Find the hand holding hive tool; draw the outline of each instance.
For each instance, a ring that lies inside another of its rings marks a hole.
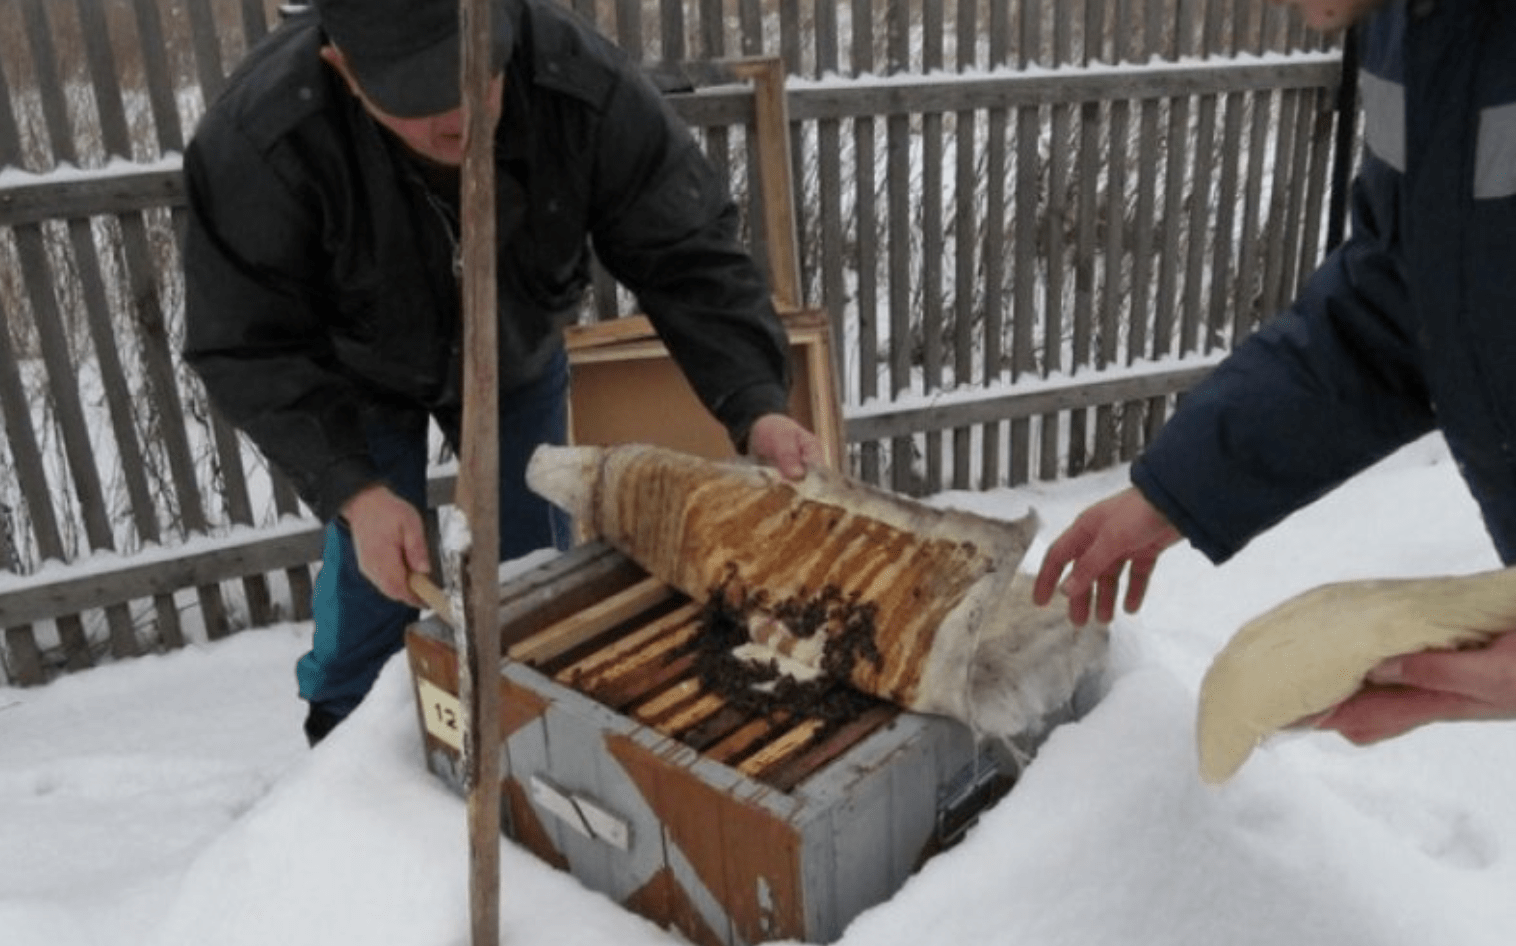
[[[777,651],[841,678],[860,690],[911,709],[957,717],[981,733],[1006,738],[1025,732],[1068,704],[1078,682],[1099,664],[1105,650],[1104,628],[1074,628],[1060,615],[1031,605],[1029,580],[1017,568],[1037,527],[1034,513],[1012,523],[959,511],[935,509],[815,467],[799,482],[751,463],[710,461],[650,445],[538,448],[527,470],[528,486],[570,512],[584,526],[658,578],[700,601],[719,594],[751,611],[748,627]],[[821,634],[823,645],[800,640]]]
[[[1202,682],[1196,725],[1200,775],[1210,784],[1228,780],[1267,736],[1333,709],[1362,689],[1371,670],[1388,658],[1429,650],[1480,646],[1516,628],[1516,570],[1506,569],[1465,576],[1346,582],[1319,587],[1292,598],[1246,624],[1217,655]]]

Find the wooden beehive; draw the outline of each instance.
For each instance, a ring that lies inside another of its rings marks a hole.
[[[926,857],[955,838],[983,807],[1009,788],[1014,768],[1003,753],[978,744],[965,726],[945,718],[913,714],[879,703],[839,726],[787,712],[746,713],[703,686],[689,655],[679,651],[699,629],[699,608],[604,544],[589,543],[503,586],[500,619],[510,658],[500,664],[504,711],[503,793],[507,831],[520,844],[623,905],[700,943],[728,946],[789,938],[817,943],[834,940],[857,913],[888,898]],[[430,769],[461,791],[456,652],[449,627],[434,618],[411,627],[407,642]]]
[[[501,587],[502,778],[505,831],[520,844],[630,909],[704,946],[733,946],[787,938],[815,942],[833,941],[857,913],[890,897],[926,857],[955,840],[985,806],[1009,789],[1016,766],[1001,746],[981,745],[960,722],[875,703],[842,724],[795,712],[742,709],[705,687],[684,647],[697,632],[698,607],[602,542],[588,542]],[[644,318],[634,317],[569,331],[572,441],[579,444],[652,443],[715,459],[733,455],[724,431],[705,412]],[[429,768],[462,792],[457,653],[451,628],[433,617],[410,627],[406,640]],[[816,433],[833,468],[842,469],[844,437],[825,314],[785,309],[795,380],[790,413]]]

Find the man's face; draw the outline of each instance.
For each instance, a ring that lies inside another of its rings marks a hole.
[[[1343,28],[1357,21],[1383,2],[1383,0],[1271,0],[1271,2],[1284,4],[1297,8],[1307,25],[1320,31],[1330,31]]]
[[[412,151],[438,164],[453,167],[461,166],[464,154],[464,123],[462,107],[433,115],[406,118],[388,114],[364,94],[347,65],[342,53],[334,47],[328,46],[322,48],[322,58],[342,75],[351,90],[374,119],[393,133]],[[497,75],[491,80],[486,102],[489,115],[489,125],[492,129],[500,116],[503,97],[503,75]]]

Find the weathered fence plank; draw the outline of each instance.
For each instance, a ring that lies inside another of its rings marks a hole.
[[[142,211],[158,207],[183,204],[182,179],[176,159],[158,166],[145,166],[78,172],[59,178],[12,174],[0,192],[0,226],[11,227],[53,220]]]
[[[211,101],[220,93],[227,71],[224,67],[218,30],[214,21],[214,12],[210,0],[183,0],[182,8],[186,11],[190,31],[192,56],[199,88],[205,101]]]
[[[146,402],[158,422],[158,430],[168,465],[179,524],[185,535],[205,534],[209,529],[189,438],[184,403],[176,379],[168,327],[157,280],[157,269],[149,245],[145,224],[138,214],[121,216],[130,305],[129,315],[137,327],[145,377]],[[195,588],[207,635],[213,639],[223,636],[230,630],[226,603],[218,586],[207,584]]]
[[[887,209],[887,262],[886,266],[889,336],[889,392],[893,400],[912,390],[912,370],[917,358],[911,330],[916,311],[913,276],[918,268],[913,263],[920,248],[913,237],[913,175],[916,165],[912,157],[911,118],[905,115],[892,115],[886,120],[884,165]],[[897,0],[888,0],[886,75],[900,72],[909,57],[909,38]],[[896,491],[908,492],[921,490],[911,481],[914,469],[914,437],[900,436],[890,440],[890,483]]]
[[[688,58],[685,42],[686,25],[683,4],[678,0],[659,0],[659,23],[660,29],[659,58],[668,61],[680,61]]]
[[[911,404],[894,405],[884,403],[861,406],[845,416],[846,438],[851,442],[876,440],[912,432],[945,429],[961,424],[994,423],[1056,411],[1073,410],[1097,405],[1176,394],[1194,385],[1215,366],[1215,356],[1182,368],[1155,364],[1146,370],[1111,372],[1115,377],[1101,378],[1101,371],[1077,382],[1029,382],[1018,389],[990,389],[943,396],[930,405]]]
[[[978,182],[975,148],[978,132],[977,112],[969,108],[953,112],[956,132],[954,139],[955,161],[953,203],[953,234],[952,343],[953,385],[964,384],[972,375],[977,248]],[[973,430],[960,424],[952,430],[952,486],[956,489],[969,489],[972,483],[972,457]],[[977,37],[977,3],[973,0],[960,0],[956,38],[960,62],[963,49],[972,47]]]
[[[6,299],[0,297],[0,419],[3,419],[10,459],[20,501],[28,506],[28,522],[40,514],[50,519],[52,512],[44,463],[12,333],[13,317]],[[24,685],[38,684],[46,679],[42,654],[32,627],[28,623],[5,626],[6,655],[5,669],[10,679]],[[4,71],[0,70],[0,166],[20,164],[19,133]],[[12,571],[21,570],[11,506],[3,505],[4,516],[5,560],[0,565]],[[35,535],[38,526],[31,526]]]
[[[857,352],[856,394],[844,389],[843,399],[866,402],[879,396],[878,242],[876,224],[876,185],[875,130],[873,117],[853,117],[854,183],[855,190],[853,222],[856,253],[854,264],[857,280],[855,292]],[[871,0],[851,0],[853,19],[852,55],[855,66],[869,72],[873,69],[873,17]],[[879,443],[864,443],[858,453],[857,464],[860,475],[871,482],[880,482],[882,459]]]
[[[135,400],[119,352],[111,308],[107,299],[99,257],[92,236],[92,219],[80,216],[68,220],[84,292],[84,303],[94,344],[94,356],[99,368],[133,523],[142,544],[161,542],[157,511],[147,477],[144,450],[136,428]],[[79,15],[104,150],[110,157],[129,157],[133,150],[116,62],[99,4],[87,0],[77,0],[75,6]],[[174,647],[184,639],[173,594],[160,594],[152,600],[159,637]],[[122,657],[124,648],[136,649],[137,641],[130,637],[125,644],[113,640],[113,654]]]
[[[1044,319],[1041,355],[1043,374],[1056,374],[1065,370],[1067,288],[1066,277],[1070,265],[1067,219],[1069,211],[1072,124],[1075,117],[1074,107],[1067,104],[1049,104],[1048,109],[1049,142],[1046,166],[1046,195],[1040,253],[1045,289],[1043,300]],[[1066,435],[1063,415],[1052,412],[1040,416],[1038,479],[1051,480],[1059,476],[1062,460],[1060,453]],[[1074,63],[1073,28],[1068,5],[1056,4],[1050,39],[1052,64]]]
[[[1009,102],[994,102],[987,110],[983,173],[985,181],[984,236],[982,253],[984,293],[978,342],[982,350],[978,375],[982,384],[987,385],[1000,382],[1004,348],[1006,297],[1006,197],[1008,162]],[[989,66],[991,70],[1008,66],[1010,58],[1008,3],[992,2],[989,8]],[[979,426],[980,445],[979,482],[999,482],[1003,424],[997,419]]]
[[[1037,229],[1037,211],[1040,195],[1042,106],[1025,105],[1015,111],[1015,172],[1012,198],[1013,262],[1010,290],[1012,300],[1010,376],[1011,382],[1036,374],[1036,333],[1045,330],[1036,305],[1036,290],[1039,280]],[[1031,426],[1027,418],[1017,418],[1010,421],[1006,483],[1018,486],[1029,481],[1032,453]],[[1024,70],[1034,62],[1041,47],[1041,7],[1036,4],[1021,4],[1020,39],[1014,63]]]
[[[642,24],[641,3],[637,0],[615,0],[615,34],[618,44],[636,59],[642,59],[644,47],[642,32]]]
[[[56,254],[49,252],[47,234],[41,224],[18,228],[15,236],[30,308],[46,372],[51,405],[60,437],[78,514],[89,550],[114,550],[114,540],[79,386],[78,364],[67,334],[70,328],[56,291],[75,286],[74,281],[59,278],[61,266]],[[39,75],[63,75],[55,51],[47,10],[39,0],[25,0],[22,11],[35,69]],[[43,95],[41,103],[46,134],[55,160],[67,164],[78,164],[63,95]],[[106,615],[113,652],[128,655],[136,652],[129,611],[119,603],[108,609]],[[85,254],[73,260],[75,268],[99,272],[88,232],[69,226],[74,249]],[[77,637],[81,630],[70,626],[65,634],[65,644],[71,651],[88,647]]]
[[[185,143],[182,122],[175,92],[176,84],[171,69],[170,57],[166,53],[171,48],[165,36],[157,4],[148,0],[141,0],[132,4],[139,41],[139,55],[144,74],[144,82],[161,153],[182,151]]]
[[[156,595],[172,595],[174,591],[283,570],[291,561],[311,561],[320,558],[322,535],[320,526],[308,521],[251,533],[235,532],[213,539],[201,539],[192,551],[166,554],[161,550],[140,554],[108,568],[87,562],[73,569],[63,568],[47,582],[11,588],[0,583],[0,626],[46,620],[63,611],[108,607],[111,603]]]
[[[0,304],[0,316],[4,316],[5,325],[0,325],[0,417],[3,417],[10,454],[22,499],[28,506],[28,518],[37,537],[38,544],[56,548],[61,546],[50,500],[44,463],[10,331],[11,320],[4,306]],[[21,684],[37,684],[45,679],[42,656],[32,627],[27,623],[11,622],[4,625],[9,656],[8,669],[12,679]],[[64,615],[62,620],[77,623],[78,618]],[[77,642],[82,636],[82,627],[73,639]],[[20,563],[6,562],[7,568],[14,568]]]
[[[834,304],[826,305],[833,340],[834,377],[846,380],[845,327],[841,300],[846,296],[845,279],[842,164],[842,129],[838,119],[827,119],[814,122],[814,157],[815,171],[813,196],[803,205],[814,208],[812,214],[799,214],[801,233],[815,233],[815,240],[802,240],[802,271],[817,272],[816,277],[806,279],[809,286],[818,282],[821,300],[833,300]],[[818,74],[836,73],[840,52],[837,4],[828,0],[816,0],[815,60]],[[803,246],[807,244],[820,246],[818,252],[806,253]],[[805,124],[795,123],[802,131],[794,137],[803,141]],[[798,179],[804,183],[808,176],[802,171]],[[807,217],[814,217],[815,223],[807,226]]]
[[[1267,142],[1272,111],[1277,104],[1275,95],[1267,98],[1255,98],[1252,102],[1252,122],[1248,137],[1246,183],[1244,187],[1243,210],[1238,251],[1238,287],[1236,293],[1231,338],[1238,339],[1249,333],[1261,317],[1259,307],[1262,212],[1261,205],[1265,158],[1268,152]]]
[[[1333,97],[1318,89],[1315,94],[1324,107],[1317,109],[1315,127],[1312,136],[1312,161],[1306,181],[1304,201],[1306,207],[1312,208],[1311,219],[1304,227],[1300,253],[1297,258],[1298,268],[1294,284],[1300,284],[1316,267],[1320,260],[1321,235],[1329,228],[1321,226],[1321,217],[1330,214],[1327,192],[1329,181],[1328,177],[1334,153],[1334,133],[1341,127],[1351,132],[1354,124],[1351,118],[1346,121],[1336,118],[1326,105]],[[1344,194],[1338,193],[1338,207],[1345,207]],[[1294,187],[1301,189],[1297,181]]]
[[[922,386],[930,392],[943,388],[943,335],[940,328],[943,323],[943,256],[946,251],[946,238],[943,231],[943,113],[930,112],[922,116],[922,187],[920,191],[920,238],[922,242],[922,263],[920,269],[920,310],[922,317],[920,336],[920,360],[922,364]],[[930,0],[922,9],[922,65],[928,73],[943,69],[945,33],[941,0]],[[943,436],[940,431],[929,431],[923,439],[922,480],[919,486],[929,494],[943,490]]]
[[[1155,236],[1159,235],[1154,225],[1158,193],[1158,141],[1159,103],[1152,101],[1137,103],[1137,144],[1134,218],[1131,228],[1131,276],[1127,302],[1128,320],[1125,359],[1128,365],[1146,359],[1159,331],[1152,291]],[[1123,462],[1133,459],[1145,442],[1145,402],[1133,401],[1122,404],[1118,455]]]
[[[1261,209],[1262,221],[1259,237],[1261,261],[1260,285],[1256,318],[1261,320],[1276,311],[1284,301],[1285,290],[1281,283],[1285,245],[1283,241],[1289,226],[1289,182],[1300,173],[1296,161],[1299,156],[1295,146],[1296,114],[1302,103],[1298,92],[1279,93],[1273,162],[1274,172],[1270,180],[1268,201]]]

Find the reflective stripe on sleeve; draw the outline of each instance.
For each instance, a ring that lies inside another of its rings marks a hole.
[[[1398,171],[1405,172],[1405,94],[1403,85],[1386,80],[1367,72],[1361,72],[1360,85],[1365,117],[1365,142],[1374,155]]]
[[[1483,109],[1480,116],[1475,169],[1474,194],[1475,199],[1497,199],[1516,195],[1516,103]]]

